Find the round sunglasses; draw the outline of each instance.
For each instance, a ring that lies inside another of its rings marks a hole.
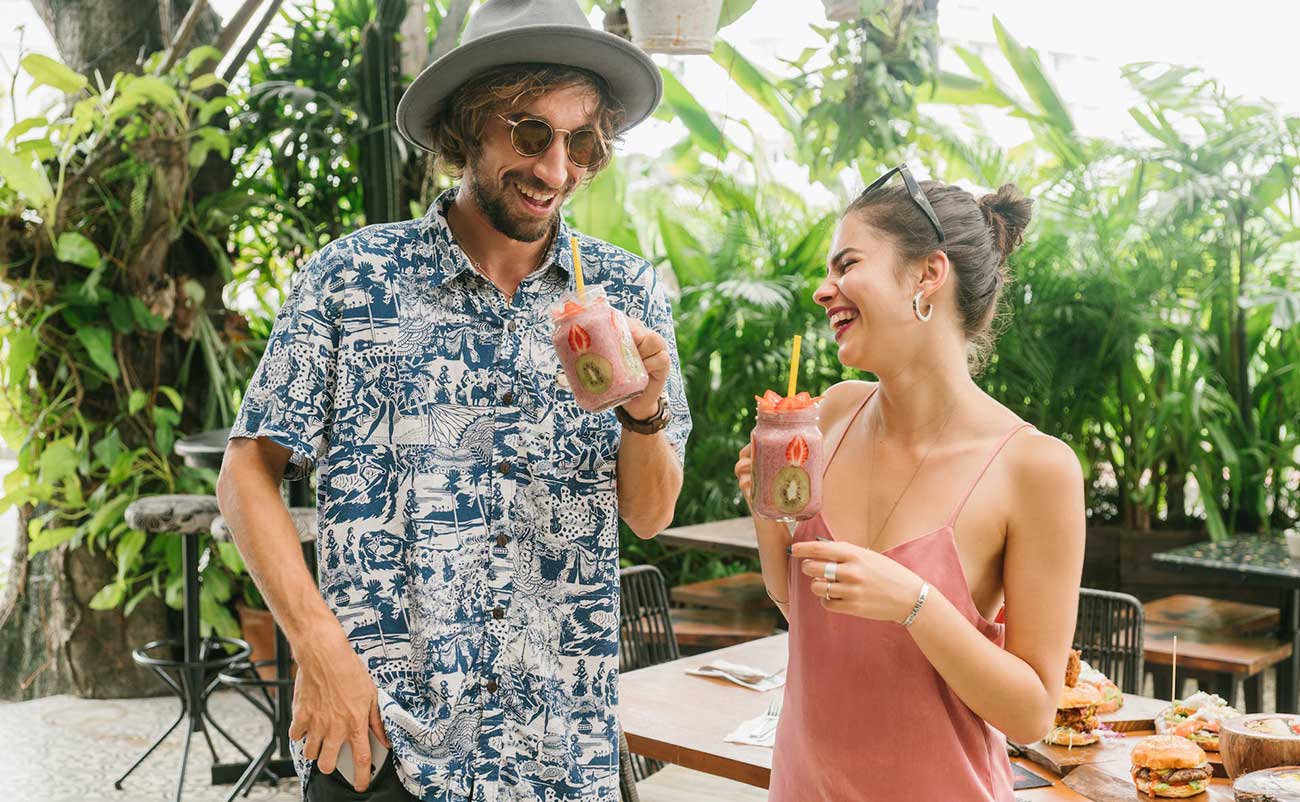
[[[550,146],[556,133],[566,135],[565,151],[568,158],[576,167],[586,168],[600,160],[604,153],[604,144],[594,129],[586,128],[575,131],[553,127],[545,121],[537,118],[527,117],[517,120],[512,120],[502,115],[498,115],[511,129],[510,140],[513,148],[522,157],[534,157],[540,155]]]

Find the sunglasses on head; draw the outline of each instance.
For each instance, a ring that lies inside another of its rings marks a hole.
[[[884,185],[897,173],[902,175],[906,189],[912,199],[924,213],[933,227],[940,243],[945,242],[945,236],[937,215],[920,186],[911,173],[907,165],[903,163],[887,171],[863,190],[860,197],[864,197]]]
[[[586,128],[575,131],[551,127],[546,121],[528,116],[518,120],[512,120],[502,115],[497,115],[511,127],[510,141],[515,151],[522,157],[536,157],[547,150],[557,132],[566,135],[565,149],[568,159],[577,167],[586,168],[597,162],[604,155],[604,144],[594,129]]]

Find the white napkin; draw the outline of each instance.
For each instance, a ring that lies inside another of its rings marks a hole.
[[[725,741],[734,743],[771,748],[774,746],[774,742],[778,718],[764,714],[743,722],[725,737]]]
[[[717,659],[698,668],[687,669],[686,673],[691,675],[723,678],[743,687],[762,692],[781,687],[785,684],[785,668],[769,674],[763,670],[721,659]]]

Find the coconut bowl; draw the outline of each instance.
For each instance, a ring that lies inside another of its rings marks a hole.
[[[1300,766],[1300,735],[1290,728],[1294,725],[1300,725],[1300,715],[1291,714],[1261,713],[1226,719],[1221,723],[1220,754],[1229,777],[1234,779],[1251,772],[1283,766]]]

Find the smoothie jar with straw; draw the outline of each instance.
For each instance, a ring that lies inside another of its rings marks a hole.
[[[632,336],[627,318],[623,312],[611,306],[602,287],[595,285],[586,287],[582,279],[579,250],[576,238],[572,241],[578,288],[551,308],[550,313],[554,325],[553,342],[577,404],[589,412],[599,412],[619,405],[638,396],[645,390],[649,378]]]
[[[822,508],[822,477],[824,466],[823,438],[819,426],[818,399],[805,392],[795,393],[800,338],[796,337],[787,396],[783,397],[770,390],[757,399],[757,424],[753,431],[752,508],[759,517],[790,522],[804,520],[815,516]]]

